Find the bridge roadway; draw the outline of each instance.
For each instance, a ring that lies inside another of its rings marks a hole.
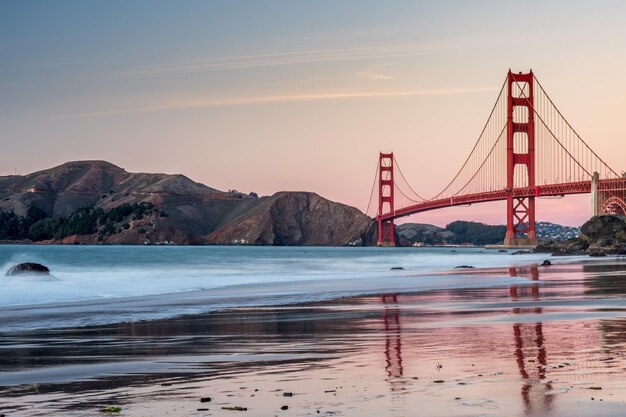
[[[507,196],[507,190],[504,189],[500,190],[470,194],[434,200],[425,201],[390,212],[382,214],[377,220],[388,221],[418,213],[442,208],[466,205],[478,203],[506,200]],[[587,181],[575,182],[557,184],[548,184],[529,187],[514,188],[512,191],[514,197],[533,197],[554,196],[591,193],[591,180]],[[597,181],[597,192],[606,191],[622,190],[626,189],[626,178],[617,178],[613,179],[603,179]]]

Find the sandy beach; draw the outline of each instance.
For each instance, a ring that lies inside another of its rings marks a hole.
[[[626,417],[626,121],[621,112],[626,89],[626,1],[342,1],[0,0],[0,415],[6,417]]]
[[[97,416],[108,406],[120,407],[119,416],[288,416],[514,416],[537,415],[572,416],[595,415],[622,416],[626,401],[626,312],[626,262],[612,257],[600,261],[453,271],[449,273],[478,276],[513,276],[525,279],[521,285],[379,294],[276,307],[242,308],[161,320],[94,326],[4,333],[0,338],[0,411],[7,416]]]

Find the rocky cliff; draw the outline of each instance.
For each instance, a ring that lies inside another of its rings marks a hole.
[[[325,199],[316,194],[307,192],[280,192],[262,201],[255,207],[207,236],[206,241],[210,243],[236,243],[262,245],[368,245],[374,243],[375,223],[370,218],[355,208]]]
[[[84,243],[139,244],[144,243],[213,244],[321,245],[368,244],[373,241],[374,228],[372,220],[357,209],[327,200],[315,194],[298,192],[282,192],[269,197],[259,198],[237,192],[224,192],[193,181],[182,175],[131,173],[106,161],[78,161],[23,176],[0,176],[0,240],[16,240],[71,244]]]
[[[626,217],[614,215],[600,215],[593,217],[582,226],[580,235],[576,238],[561,242],[549,242],[543,245],[538,246],[535,251],[552,253],[556,255],[582,255],[601,256],[611,254],[626,254]]]

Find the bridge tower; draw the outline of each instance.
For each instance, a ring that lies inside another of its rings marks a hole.
[[[378,246],[395,246],[394,228],[394,224],[393,220],[382,220],[380,216],[384,213],[390,213],[394,212],[394,160],[393,153],[381,153],[379,155],[378,181],[379,189],[379,200],[377,220],[378,226]]]
[[[534,77],[532,72],[514,74],[509,70],[507,78],[507,152],[507,229],[504,242],[504,246],[531,246],[537,244],[535,228],[535,197],[516,197],[512,190],[517,187],[524,187],[535,188],[535,156],[534,93]],[[522,182],[516,184],[516,178]]]

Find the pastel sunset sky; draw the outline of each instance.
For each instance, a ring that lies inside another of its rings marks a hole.
[[[71,160],[103,159],[134,172],[181,173],[210,186],[268,195],[281,190],[313,191],[327,198],[366,209],[379,151],[393,151],[413,189],[430,197],[446,185],[468,155],[485,122],[508,69],[527,72],[531,68],[563,113],[590,146],[618,172],[626,169],[626,104],[626,1],[602,1],[318,1],[167,1],[75,0],[55,1],[3,0],[0,9],[0,174],[29,173]],[[506,207],[501,202],[422,213],[407,220],[443,225],[458,218],[504,224]],[[537,219],[578,226],[590,215],[588,196],[539,201]]]

